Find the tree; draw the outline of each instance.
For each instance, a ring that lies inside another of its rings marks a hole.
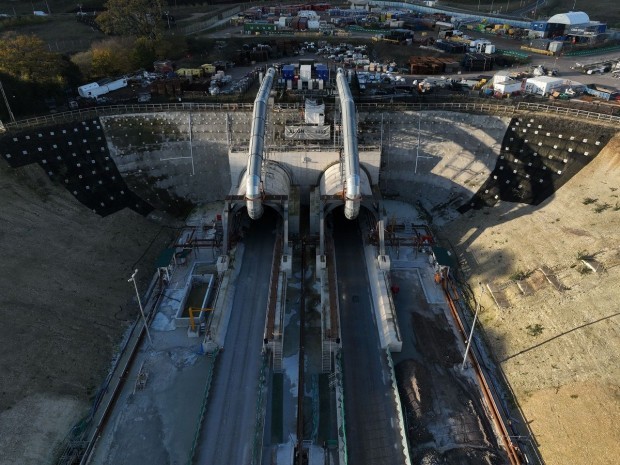
[[[133,40],[129,38],[111,38],[94,44],[91,46],[92,56],[92,75],[95,77],[114,76],[131,72],[134,68],[131,57],[131,51],[133,47]]]
[[[156,39],[161,35],[163,28],[162,16],[165,6],[164,0],[108,0],[105,4],[106,10],[95,19],[105,34],[145,37],[152,39]]]
[[[9,35],[4,36],[0,43],[0,71],[12,76],[20,80],[41,83],[64,83],[65,64],[60,54],[50,52],[45,43],[35,35]]]

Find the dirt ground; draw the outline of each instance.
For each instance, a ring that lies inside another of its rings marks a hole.
[[[50,462],[52,448],[67,434],[71,426],[86,414],[95,393],[105,377],[114,351],[125,329],[138,313],[137,305],[131,301],[135,292],[127,280],[134,268],[139,268],[140,288],[144,292],[152,276],[154,259],[169,240],[170,231],[127,209],[104,218],[97,216],[74,199],[63,187],[52,184],[39,166],[34,165],[12,170],[0,159],[0,256],[0,317],[3,321],[0,332],[0,464],[38,464]]]
[[[394,297],[403,338],[403,352],[393,354],[397,381],[405,414],[411,451],[412,463],[423,464],[458,463],[463,465],[504,464],[507,460],[495,437],[492,424],[485,412],[476,383],[470,372],[459,370],[463,348],[458,343],[442,305],[429,305],[423,297],[424,293],[419,282],[411,271],[400,270],[391,272],[392,282],[402,290]]]
[[[479,281],[484,285],[482,322],[489,344],[507,376],[547,465],[572,465],[578,463],[616,464],[620,451],[620,316],[617,303],[620,299],[620,206],[620,135],[618,133],[597,157],[551,197],[537,207],[502,203],[493,208],[470,212],[443,227],[442,232],[454,245],[475,295],[480,295]]]

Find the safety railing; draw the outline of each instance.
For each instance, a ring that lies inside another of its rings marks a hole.
[[[192,465],[195,453],[198,443],[207,407],[209,395],[213,377],[216,359],[219,352],[219,347],[213,351],[207,354],[210,363],[207,375],[203,397],[196,425],[194,436],[187,460],[187,465]]]
[[[618,116],[585,110],[570,108],[571,107],[555,106],[526,102],[519,102],[517,105],[517,110],[540,111],[559,114],[560,115],[564,115],[597,120],[604,121],[616,122],[620,123],[620,116]]]
[[[402,405],[397,385],[394,363],[389,349],[386,349],[387,360],[390,370],[391,385],[394,397],[398,416],[399,428],[401,436],[401,444],[403,448],[403,452],[405,457],[405,465],[411,465],[411,460],[408,443],[406,425],[403,413]]]
[[[264,433],[265,421],[266,398],[267,390],[267,368],[269,361],[268,351],[263,351],[262,358],[262,362],[259,377],[259,381],[257,391],[257,398],[255,411],[256,415],[252,451],[252,456],[251,465],[260,465],[262,462],[263,443],[262,438]]]
[[[188,111],[196,112],[203,111],[250,111],[254,108],[252,103],[198,103],[183,102],[179,103],[141,104],[132,104],[105,106],[70,111],[35,117],[4,124],[6,131],[17,130],[76,121],[80,121],[103,116],[113,116],[127,114],[137,114]],[[594,120],[620,122],[620,116],[611,115],[598,112],[567,107],[527,102],[519,102],[499,101],[494,103],[474,102],[430,102],[418,103],[396,102],[369,102],[356,104],[358,111],[371,110],[412,111],[438,110],[470,112],[511,114],[517,111],[538,111],[551,112],[559,114],[583,117]],[[278,104],[276,108],[284,110],[293,110],[303,108],[303,103],[292,103],[290,104]],[[326,111],[332,110],[335,105],[326,105]]]
[[[348,458],[346,434],[345,409],[344,402],[343,376],[342,357],[342,352],[338,351],[336,355],[335,372],[334,374],[336,386],[335,385],[338,432],[339,464],[344,465],[348,465]]]

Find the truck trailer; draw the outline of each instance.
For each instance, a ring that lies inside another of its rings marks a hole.
[[[127,78],[120,78],[122,79],[112,80],[109,79],[87,84],[82,86],[78,87],[78,92],[81,97],[86,98],[96,98],[103,95],[108,93],[125,87],[128,85]]]

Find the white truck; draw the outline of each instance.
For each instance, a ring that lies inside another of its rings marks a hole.
[[[111,92],[127,86],[128,85],[127,78],[123,78],[115,80],[108,79],[91,83],[78,87],[78,92],[81,97],[86,98],[96,98]]]

